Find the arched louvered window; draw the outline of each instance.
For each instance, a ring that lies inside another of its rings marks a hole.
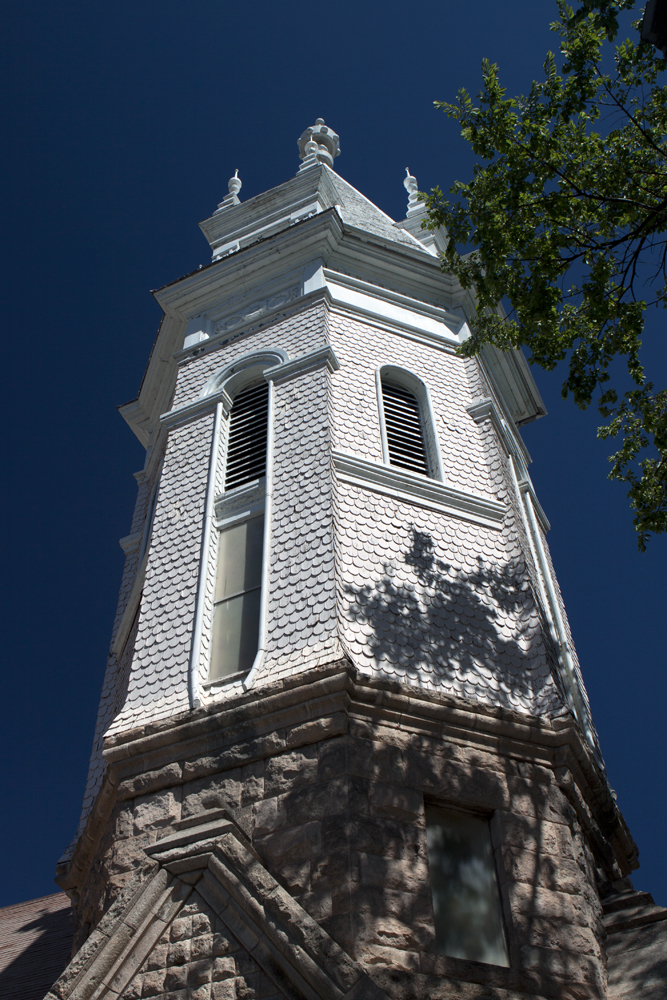
[[[264,381],[245,388],[235,396],[231,410],[227,454],[225,481],[225,491],[246,484],[264,475],[266,467],[267,429],[268,405],[268,383]]]
[[[264,513],[255,515],[221,528],[219,532],[218,557],[213,609],[213,625],[209,680],[218,680],[247,672],[251,667],[258,649],[263,553]],[[253,482],[266,474],[266,462],[269,385],[264,379],[239,391],[234,397],[230,413],[225,474],[225,493]]]
[[[413,472],[429,475],[430,471],[419,400],[409,389],[395,381],[382,377],[381,384],[383,411],[389,464],[403,468]]]

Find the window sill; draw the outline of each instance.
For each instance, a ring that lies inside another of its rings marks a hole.
[[[500,530],[507,508],[504,504],[471,492],[462,491],[430,478],[395,467],[369,461],[360,457],[334,450],[333,454],[334,468],[338,479],[349,484],[386,495],[403,502],[409,503],[495,529]]]

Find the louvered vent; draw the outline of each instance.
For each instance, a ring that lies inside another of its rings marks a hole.
[[[402,385],[382,380],[382,398],[390,464],[418,473],[429,475],[419,404],[418,399]]]
[[[268,413],[268,383],[254,384],[238,393],[234,399],[231,411],[225,482],[225,490],[229,490],[252,481],[264,475],[266,470],[267,425]]]

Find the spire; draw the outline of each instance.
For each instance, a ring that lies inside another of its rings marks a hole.
[[[304,131],[298,140],[299,154],[303,162],[300,168],[302,170],[318,162],[323,163],[333,168],[333,161],[340,153],[339,136],[331,129],[325,126],[324,119],[318,118],[315,124]]]
[[[237,168],[233,177],[228,182],[228,193],[223,200],[218,206],[218,211],[222,210],[235,205],[239,205],[240,201],[238,194],[242,186],[242,181],[238,176],[239,170]]]

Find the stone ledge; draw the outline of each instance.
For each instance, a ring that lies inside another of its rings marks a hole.
[[[384,724],[397,733],[422,731],[431,738],[460,740],[470,746],[531,761],[550,768],[566,768],[571,778],[570,783],[558,781],[582,821],[606,854],[610,854],[609,840],[615,844],[616,856],[625,875],[636,865],[636,848],[611,797],[604,775],[599,772],[575,723],[532,718],[510,710],[486,707],[427,693],[388,680],[363,678],[348,662],[335,660],[328,669],[319,669],[236,696],[229,702],[177,715],[171,719],[123,733],[107,741],[105,753],[109,769],[97,801],[70,863],[58,869],[58,884],[65,889],[75,888],[85,877],[109,814],[118,798],[117,785],[123,779],[123,797],[131,797],[140,791],[124,783],[134,775],[150,772],[154,789],[236,766],[262,756],[267,757],[344,732],[353,718],[367,725]],[[198,757],[196,764],[178,773],[168,765]],[[339,719],[334,728],[321,729],[326,717]],[[597,813],[593,819],[585,802],[590,802]],[[580,784],[586,794],[577,791]]]

